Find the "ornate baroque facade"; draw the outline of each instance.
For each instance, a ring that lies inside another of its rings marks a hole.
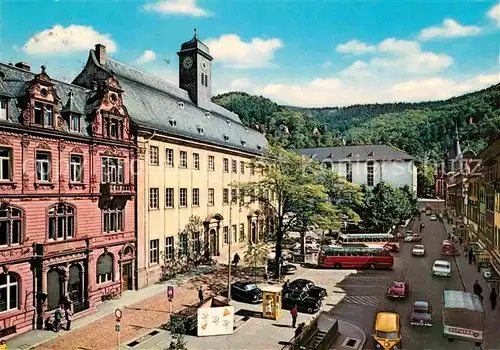
[[[76,318],[92,312],[100,301],[134,287],[135,232],[134,177],[135,140],[131,135],[128,112],[122,104],[122,90],[113,77],[88,89],[56,81],[50,78],[44,66],[39,74],[31,73],[28,64],[20,63],[15,66],[0,64],[0,322],[0,337],[11,336],[35,328],[43,328],[45,322],[63,300],[70,298]]]

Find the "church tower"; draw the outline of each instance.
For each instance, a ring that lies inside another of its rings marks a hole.
[[[213,59],[210,55],[208,47],[198,40],[195,28],[194,37],[181,45],[181,49],[178,53],[179,59],[179,87],[187,91],[192,102],[205,109],[210,109],[211,100],[212,62]]]

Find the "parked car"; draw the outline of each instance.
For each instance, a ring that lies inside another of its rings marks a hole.
[[[384,246],[386,247],[392,252],[399,252],[400,250],[400,246],[399,242],[389,242]]]
[[[289,289],[283,291],[282,304],[283,309],[291,309],[295,305],[297,305],[298,311],[312,314],[316,312],[320,309],[322,305],[322,301],[313,297],[309,296],[307,292],[297,289],[295,290]]]
[[[436,260],[433,265],[432,270],[432,274],[438,276],[452,277],[451,276],[451,263],[447,261],[443,260]]]
[[[317,299],[321,299],[327,296],[327,292],[326,289],[315,285],[312,281],[305,279],[298,279],[289,283],[287,287],[290,289],[295,290],[301,290],[307,292],[309,296],[311,296]]]
[[[390,286],[387,293],[387,296],[393,298],[404,298],[408,295],[409,291],[409,283],[405,281],[393,281]]]
[[[423,326],[432,327],[432,313],[430,304],[426,301],[414,301],[413,305],[410,323],[415,326]]]
[[[289,275],[293,274],[297,271],[297,267],[293,264],[290,263],[285,260],[283,260],[281,268],[281,275]],[[275,271],[275,260],[273,259],[268,259],[268,271]]]
[[[431,222],[432,221],[436,221],[437,220],[437,216],[434,214],[433,213],[430,217]]]
[[[408,235],[404,238],[404,242],[420,242],[422,241],[422,237],[418,234],[411,234],[413,235]]]
[[[418,244],[413,246],[412,253],[413,256],[425,256],[425,249],[424,245]]]
[[[250,303],[258,303],[262,301],[262,292],[254,282],[234,282],[231,286],[231,295],[233,299]]]

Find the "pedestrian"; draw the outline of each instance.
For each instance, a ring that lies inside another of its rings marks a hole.
[[[5,341],[6,340],[1,340],[0,343],[0,350],[7,350],[7,345]]]
[[[459,243],[461,247],[463,244],[463,240],[461,236],[459,239]]]
[[[55,332],[59,332],[61,326],[62,320],[62,305],[60,305],[56,310],[54,313],[54,316],[53,329]]]
[[[473,293],[475,294],[483,300],[482,291],[483,291],[481,286],[480,285],[477,280],[476,280],[473,286]]]
[[[474,251],[472,251],[472,261],[475,265],[476,261],[476,252]]]
[[[71,308],[69,307],[65,309],[66,328],[66,331],[69,331],[71,329],[72,313]]]
[[[289,285],[289,279],[288,279],[283,286],[283,290],[284,290],[288,289]]]
[[[492,288],[492,290],[490,294],[490,300],[492,309],[495,310],[497,302],[497,296],[498,296],[496,292],[495,288]]]
[[[240,257],[238,253],[235,253],[233,260],[233,263],[234,267],[238,267],[237,266],[240,260]]]
[[[290,312],[292,317],[292,327],[294,328],[296,327],[296,323],[298,314],[298,309],[297,305],[294,305],[291,310]]]
[[[202,305],[204,300],[203,292],[203,288],[204,287],[200,286],[198,292],[198,294],[200,306]]]
[[[295,338],[299,337],[302,333],[305,327],[305,323],[301,322],[303,323],[300,323],[297,327],[295,331]]]
[[[468,252],[468,256],[469,264],[472,264],[473,257],[473,253],[472,248],[469,248]]]

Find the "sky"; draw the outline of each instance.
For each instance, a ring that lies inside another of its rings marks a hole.
[[[98,43],[106,45],[109,56],[178,85],[178,52],[182,43],[191,39],[196,27],[199,39],[208,46],[213,57],[212,89],[213,95],[230,91],[242,91],[267,97],[281,104],[309,107],[342,106],[362,103],[439,100],[481,89],[500,82],[500,2],[484,0],[339,0],[331,1],[273,0],[213,0],[209,1],[185,0],[140,1],[130,0],[30,0],[0,0],[0,62],[28,62],[36,72],[43,63],[52,78],[70,81],[77,75],[87,60],[89,51]]]

